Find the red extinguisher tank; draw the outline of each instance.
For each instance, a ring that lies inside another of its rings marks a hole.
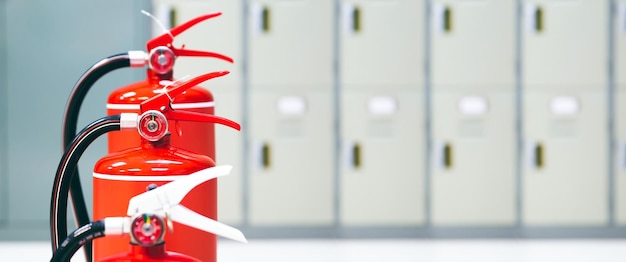
[[[200,260],[181,254],[173,252],[169,252],[165,250],[165,245],[161,245],[156,247],[146,248],[139,246],[133,245],[128,253],[112,256],[99,261],[100,262],[200,262]]]
[[[216,165],[211,158],[172,146],[169,135],[160,140],[155,142],[142,140],[139,147],[133,148],[110,154],[98,161],[94,168],[94,202],[99,204],[94,210],[94,220],[115,216],[125,216],[127,211],[126,203],[133,197],[146,191],[149,185],[154,184],[159,186],[172,181],[178,176],[184,176]],[[206,259],[216,258],[215,248],[207,246],[215,241],[216,235],[205,232],[201,235],[199,230],[174,222],[174,231],[166,235],[165,241],[169,250],[185,254],[197,258],[201,261],[211,261]],[[130,237],[121,237],[103,238],[94,240],[94,261],[99,261],[103,258],[128,251]],[[206,196],[207,186],[211,181],[207,181],[189,192],[181,204],[201,214],[213,207],[211,198]],[[134,261],[132,260],[104,260],[108,261]],[[158,260],[162,261],[182,261],[180,260]],[[138,252],[131,252],[135,256]]]
[[[109,150],[111,154],[99,161],[94,170],[94,193],[93,214],[95,219],[124,215],[125,207],[131,197],[146,191],[146,186],[152,183],[159,185],[171,181],[172,176],[186,175],[201,169],[215,166],[215,140],[213,123],[170,120],[168,122],[170,134],[165,144],[158,145],[144,139],[135,132],[109,132]],[[107,104],[107,115],[113,115],[123,113],[141,113],[140,105],[158,95],[166,95],[168,100],[174,100],[170,107],[176,110],[214,115],[213,98],[210,92],[200,86],[193,86],[174,98],[164,92],[164,88],[172,83],[163,77],[148,71],[148,79],[119,89],[112,93]],[[185,226],[180,224],[166,239],[168,250],[181,253],[208,262],[216,262],[217,237],[212,234]],[[184,204],[196,212],[206,217],[217,220],[217,180],[210,180],[195,188],[185,199]],[[111,238],[94,240],[93,257],[95,261],[114,254],[122,253],[128,249],[128,239]],[[97,176],[111,178],[106,180]],[[157,176],[162,178],[154,180]]]

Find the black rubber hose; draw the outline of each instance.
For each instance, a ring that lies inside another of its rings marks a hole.
[[[115,115],[102,118],[92,123],[83,129],[74,139],[63,155],[56,172],[52,191],[50,217],[50,227],[53,253],[59,247],[60,241],[66,238],[67,234],[67,218],[68,198],[71,181],[75,181],[77,172],[73,172],[77,166],[78,161],[90,144],[102,135],[112,131],[120,130],[120,115]],[[91,260],[90,256],[87,260]]]
[[[100,220],[93,222],[89,223],[77,229],[64,240],[56,251],[53,255],[50,261],[53,262],[69,262],[71,257],[76,253],[78,249],[87,243],[91,243],[92,239],[99,238],[105,236],[105,224],[104,220]]]
[[[131,63],[128,53],[122,53],[104,59],[95,64],[88,70],[84,73],[75,85],[71,93],[66,106],[64,118],[63,139],[63,149],[66,150],[76,135],[77,124],[78,118],[82,104],[87,94],[96,81],[106,74],[120,68],[130,67]],[[78,227],[90,223],[90,217],[87,208],[80,180],[80,176],[76,167],[72,172],[76,172],[71,182],[70,192],[75,214],[76,220]],[[89,242],[85,247],[87,261],[91,261],[92,246]]]

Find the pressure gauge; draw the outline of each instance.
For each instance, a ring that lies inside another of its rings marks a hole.
[[[133,242],[141,246],[153,246],[163,242],[164,235],[165,231],[165,224],[163,220],[160,216],[154,214],[144,213],[134,218],[131,225],[131,237]]]
[[[155,73],[160,74],[165,74],[169,72],[173,69],[176,56],[172,50],[164,46],[160,46],[155,48],[150,51],[149,59],[149,63],[150,69],[152,69]]]
[[[165,115],[158,111],[154,110],[150,110],[140,115],[138,126],[137,126],[139,134],[145,139],[149,141],[158,141],[167,134],[168,128],[168,123]]]

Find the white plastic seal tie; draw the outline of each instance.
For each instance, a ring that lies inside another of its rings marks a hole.
[[[162,22],[150,13],[144,10],[141,10],[141,13],[151,18],[157,23],[159,27],[163,29],[163,31],[167,32],[167,34],[169,34],[173,41],[174,37],[173,34],[171,34],[170,30],[167,29]]]
[[[131,67],[143,67],[147,65],[148,63],[148,55],[146,52],[142,51],[128,51],[128,55],[130,60],[130,63]]]
[[[163,86],[162,91],[162,92],[166,94],[170,101],[172,104],[174,99],[169,95],[168,91],[168,87],[169,87],[179,82],[180,82],[184,81],[190,77],[191,76],[187,75],[179,79],[172,81],[167,84]]]
[[[138,122],[138,114],[134,113],[121,113],[120,120],[120,128],[122,131],[125,130],[136,130]]]
[[[123,235],[130,232],[130,218],[126,217],[112,217],[108,218],[105,218],[104,221],[105,226],[105,230],[104,232],[105,236],[116,236]]]

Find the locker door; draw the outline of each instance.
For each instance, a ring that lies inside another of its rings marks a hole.
[[[377,1],[367,0],[342,0],[339,25],[340,42],[340,58],[341,125],[342,148],[340,168],[340,222],[347,226],[411,226],[423,224],[425,219],[424,166],[425,154],[424,117],[425,111],[424,100],[425,2],[410,0]]]
[[[6,106],[8,103],[7,98],[8,88],[6,79],[8,78],[6,73],[7,69],[6,59],[7,55],[6,30],[7,19],[6,18],[6,10],[5,1],[0,1],[0,24],[4,25],[0,27],[0,58],[0,79],[0,103],[0,123],[7,123],[7,110]],[[6,195],[8,190],[7,164],[6,160],[8,156],[6,136],[7,138],[6,128],[0,128],[0,175],[0,200],[0,230],[2,230],[5,225],[8,215],[7,205],[8,199]]]
[[[529,89],[541,90],[558,88],[562,85],[568,85],[567,89],[576,88],[593,88],[597,90],[603,90],[608,82],[606,77],[607,73],[608,22],[609,0],[582,0],[578,1],[560,0],[524,0],[523,26],[524,28],[523,45],[523,81]]]
[[[616,223],[620,225],[626,225],[626,91],[626,87],[621,87],[615,99],[616,103],[615,118],[616,133],[617,139],[616,138],[615,164],[615,207]]]
[[[3,1],[6,22],[1,25],[6,30],[1,42],[5,41],[6,48],[0,48],[5,55],[0,60],[6,61],[6,77],[0,79],[1,107],[5,109],[0,140],[5,141],[0,150],[3,157],[0,190],[7,190],[0,194],[8,197],[4,201],[6,227],[0,228],[0,239],[44,240],[49,238],[49,204],[53,177],[62,154],[61,145],[62,116],[70,92],[76,82],[85,71],[100,59],[129,50],[142,48],[149,37],[149,21],[138,11],[149,7],[149,1],[99,1],[57,2],[34,0],[30,1]],[[94,86],[85,99],[78,123],[78,129],[105,115],[106,97],[113,87],[119,87],[144,78],[146,71],[129,69],[117,71],[104,77]],[[82,157],[79,165],[87,206],[91,208],[91,186],[93,166],[97,160],[106,154],[106,139],[100,138],[92,144]],[[84,12],[80,10],[98,10],[98,12]],[[69,215],[71,229],[74,225]]]
[[[176,60],[175,77],[179,78],[187,76],[193,77],[213,71],[230,70],[229,75],[203,83],[202,86],[210,90],[215,100],[215,114],[242,124],[243,93],[243,38],[243,1],[201,1],[187,0],[181,1],[159,0],[154,3],[155,13],[161,16],[161,21],[170,21],[172,27],[185,22],[200,15],[221,11],[222,15],[200,23],[182,34],[175,39],[175,45],[180,46],[184,44],[189,49],[217,52],[233,58],[234,64],[213,58],[181,57]],[[238,224],[243,222],[243,172],[244,168],[242,147],[243,135],[239,132],[216,124],[216,164],[221,165],[233,165],[231,175],[218,179],[218,212],[219,220],[227,224]],[[156,34],[162,34],[161,29],[153,28]]]
[[[255,0],[250,2],[249,11],[249,19],[250,25],[248,31],[250,83],[264,85],[270,84],[289,89],[304,82],[319,86],[332,86],[333,41],[334,9],[334,1],[330,0]]]
[[[436,0],[432,5],[431,15],[432,33],[431,38],[433,83],[436,87],[435,92],[443,85],[457,91],[467,91],[469,86],[475,86],[496,85],[511,90],[511,86],[515,81],[515,67],[514,69],[516,23],[515,18],[516,0],[496,0],[476,1],[454,0]]]
[[[539,226],[599,226],[608,224],[607,141],[606,94],[589,92],[574,95],[552,92],[533,93],[529,92],[524,95],[524,108],[525,166],[522,178],[523,221],[526,225]]]
[[[514,224],[516,216],[515,201],[515,163],[516,137],[515,122],[516,116],[515,95],[515,57],[516,25],[515,20],[516,2],[511,0],[503,1],[494,0],[484,1],[442,1],[434,1],[431,7],[432,33],[431,37],[432,55],[432,126],[433,142],[431,178],[431,199],[432,223],[436,226],[509,226]]]
[[[341,185],[340,202],[342,224],[352,226],[376,225],[380,226],[423,225],[425,216],[424,207],[424,151],[425,143],[423,131],[424,116],[423,95],[420,91],[410,90],[395,93],[391,96],[387,95],[379,95],[376,91],[368,92],[347,92],[342,99],[343,108],[341,117],[343,122],[342,137],[344,138],[340,180]]]
[[[249,220],[251,226],[330,226],[333,222],[334,197],[333,162],[334,157],[333,150],[334,146],[332,122],[333,107],[331,94],[322,92],[308,93],[251,92],[250,110],[263,117],[250,117],[251,142],[250,149],[251,157],[249,195],[250,199]]]
[[[617,95],[615,97],[616,109],[615,107],[616,144],[615,189],[616,194],[615,198],[616,222],[620,225],[626,225],[626,0],[621,0],[616,3],[616,12],[614,29],[615,53],[613,56],[615,67],[616,86],[615,91]]]
[[[437,226],[460,226],[475,225],[490,226],[513,225],[516,217],[515,204],[515,117],[513,104],[515,96],[508,92],[474,95],[453,92],[447,93],[440,92],[433,95],[433,115],[442,117],[433,117],[433,139],[434,143],[432,180],[432,223]]]
[[[340,69],[342,85],[359,89],[370,87],[372,90],[389,88],[389,86],[402,86],[411,85],[424,86],[424,29],[425,15],[424,8],[425,4],[423,0],[396,0],[386,1],[364,0],[342,0],[340,27]]]

